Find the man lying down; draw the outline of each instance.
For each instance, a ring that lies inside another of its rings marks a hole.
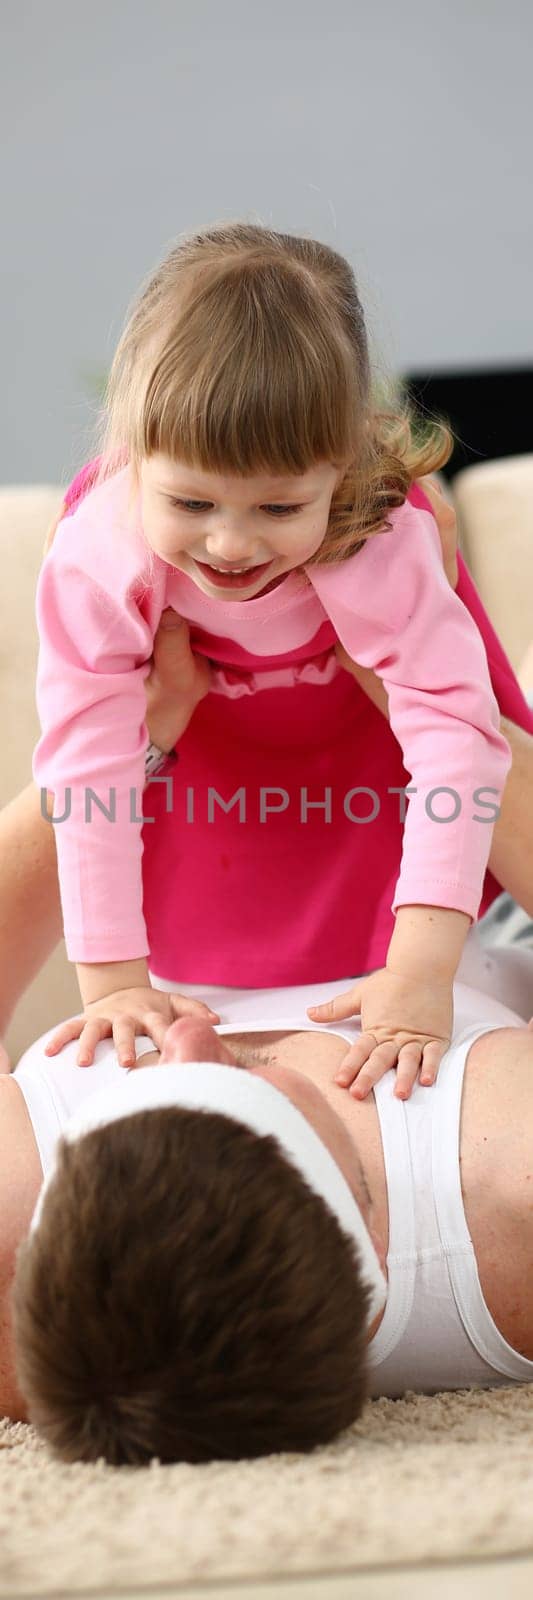
[[[360,1416],[366,1398],[533,1381],[533,1032],[517,1014],[485,994],[456,982],[454,1036],[433,1088],[415,1087],[407,1102],[394,1096],[395,1068],[361,1101],[333,1081],[340,1061],[361,1029],[359,1019],[314,1025],[305,1014],[317,986],[224,994],[227,1021],[213,1027],[200,1017],[185,1016],[169,1027],[161,1056],[147,1036],[136,1038],[136,1067],[119,1067],[112,1039],[99,1042],[91,1069],[76,1066],[77,1039],[56,1058],[43,1055],[49,1031],[25,1053],[12,1076],[0,1078],[0,1201],[5,1222],[1,1269],[0,1401],[10,1418],[33,1421],[58,1458],[131,1464],[250,1457],[286,1450],[305,1451],[330,1440]],[[320,986],[321,1001],[338,994],[338,982]]]

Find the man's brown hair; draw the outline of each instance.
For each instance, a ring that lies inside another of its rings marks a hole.
[[[40,1225],[19,1247],[13,1293],[17,1376],[30,1418],[59,1459],[131,1464],[250,1457],[286,1450],[303,1452],[328,1441],[359,1417],[367,1394],[366,1317],[371,1294],[362,1282],[353,1246],[330,1211],[283,1155],[275,1136],[261,1137],[224,1115],[170,1107],[134,1114],[93,1131],[74,1142],[60,1141],[57,1170],[45,1199]]]

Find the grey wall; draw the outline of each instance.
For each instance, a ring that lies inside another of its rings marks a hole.
[[[91,376],[108,367],[130,297],[181,231],[239,215],[277,228],[317,235],[349,257],[358,278],[376,358],[394,371],[527,363],[533,357],[531,168],[533,11],[529,0],[336,0],[318,5],[315,0],[151,0],[2,0],[1,159],[2,169],[2,396],[0,482],[66,482],[90,448]]]

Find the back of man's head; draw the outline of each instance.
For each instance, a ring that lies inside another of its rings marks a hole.
[[[60,1459],[130,1464],[250,1457],[287,1450],[304,1451],[326,1442],[359,1417],[367,1394],[366,1321],[370,1292],[362,1282],[351,1243],[328,1208],[283,1155],[274,1137],[261,1137],[227,1116],[172,1107],[147,1111],[113,1122],[59,1147],[57,1171],[46,1195],[39,1225],[19,1247],[13,1294],[17,1376],[30,1418]]]

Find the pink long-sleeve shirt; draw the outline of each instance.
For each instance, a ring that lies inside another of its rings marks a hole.
[[[510,747],[499,730],[499,715],[482,638],[466,607],[451,588],[443,570],[438,527],[417,492],[391,515],[391,526],[342,563],[290,572],[270,593],[245,602],[207,598],[194,582],[151,551],[143,535],[139,501],[128,519],[129,470],[127,466],[80,501],[73,514],[61,522],[39,573],[36,607],[40,641],[36,694],[42,733],[33,756],[33,780],[55,794],[54,817],[65,942],[70,961],[86,963],[126,960],[150,955],[143,909],[142,844],[144,759],[148,738],[144,684],[162,611],[169,606],[220,642],[220,658],[245,662],[273,668],[281,661],[309,660],[340,639],[351,658],[378,673],[388,693],[390,721],[411,780],[403,836],[402,861],[391,908],[424,903],[477,915],[497,808],[511,763]]]

